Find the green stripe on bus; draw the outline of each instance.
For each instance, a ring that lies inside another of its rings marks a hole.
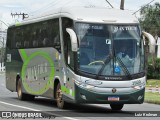
[[[53,82],[54,74],[55,70],[54,72],[54,66],[53,62],[50,57],[48,53],[42,51],[38,52],[36,52],[32,54],[31,54],[28,58],[26,53],[25,50],[20,50],[20,52],[24,60],[24,63],[22,67],[22,72],[21,74],[22,78],[22,82],[26,91],[29,93],[36,94],[42,94],[48,90],[50,88],[48,87],[53,87]],[[51,71],[50,72],[49,79],[46,85],[42,87],[39,91],[35,91],[31,88],[29,87],[25,80],[25,74],[27,67],[27,66],[32,59],[36,56],[39,55],[47,59],[50,64]]]
[[[21,52],[22,57],[24,60],[24,62],[27,58],[27,55],[24,49],[20,49],[20,54]]]
[[[74,97],[75,96],[75,92],[73,90],[72,92],[72,96]]]
[[[66,86],[61,86],[62,93],[63,92],[69,95],[70,95],[70,90],[71,89],[64,87]],[[73,96],[74,98],[75,94],[73,90],[72,91],[72,95],[70,96]]]
[[[17,26],[21,26],[21,23],[20,22],[16,22],[15,25],[15,26],[19,27]]]

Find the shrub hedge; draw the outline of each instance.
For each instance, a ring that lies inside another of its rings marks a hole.
[[[150,79],[160,79],[160,58],[156,58],[155,61],[155,68],[152,64],[150,60],[150,62],[148,62],[148,71],[147,78]]]

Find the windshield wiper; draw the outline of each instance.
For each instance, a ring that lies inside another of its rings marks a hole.
[[[120,65],[123,69],[124,73],[126,73],[126,74],[130,80],[131,78],[132,80],[132,77],[130,73],[127,68],[122,61],[117,55],[116,57],[118,61],[119,61]]]
[[[98,77],[104,69],[107,64],[109,63],[112,58],[113,58],[111,52],[106,58],[104,61],[104,66],[103,64],[99,71],[97,75],[96,76],[97,79]]]

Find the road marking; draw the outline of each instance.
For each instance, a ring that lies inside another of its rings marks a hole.
[[[41,110],[34,109],[27,107],[16,105],[4,102],[0,101],[1,105],[2,104],[8,105],[21,108],[26,109],[33,111],[39,111]]]
[[[27,107],[17,105],[8,103],[6,102],[0,101],[1,104],[9,105],[12,106],[25,109],[33,111],[41,111],[39,110]],[[63,117],[63,116],[61,117],[66,119],[73,120],[78,120],[80,119],[76,119],[71,117]],[[43,111],[42,110],[42,112],[43,112]],[[61,115],[60,114],[60,116],[61,116]]]
[[[77,119],[69,117],[63,117],[63,118],[71,120],[80,120],[78,119]]]

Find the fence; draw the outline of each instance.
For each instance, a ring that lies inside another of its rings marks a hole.
[[[147,91],[147,92],[158,93],[160,94],[160,87],[157,85],[153,87],[150,85]]]
[[[5,68],[4,63],[0,63],[0,72],[4,72],[5,70]]]

